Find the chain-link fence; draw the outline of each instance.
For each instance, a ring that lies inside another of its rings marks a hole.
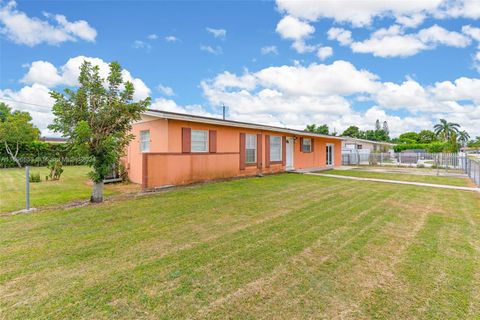
[[[463,167],[465,172],[473,181],[479,188],[480,186],[480,159],[476,159],[471,157],[466,156],[464,159]]]
[[[475,158],[467,154],[449,153],[416,153],[412,152],[390,153],[371,153],[349,152],[344,152],[342,155],[342,165],[396,166],[401,167],[432,168],[439,170],[454,171],[466,174],[480,187],[480,159]]]

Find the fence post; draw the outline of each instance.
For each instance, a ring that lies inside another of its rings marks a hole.
[[[29,166],[27,166],[25,167],[26,181],[26,210],[30,210],[30,205],[29,188]]]

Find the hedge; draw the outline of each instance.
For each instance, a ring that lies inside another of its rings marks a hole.
[[[445,151],[449,146],[449,144],[444,142],[432,142],[434,143],[426,144],[417,143],[409,144],[399,144],[394,146],[394,151],[396,152],[400,152],[406,150],[418,149],[422,149],[429,153],[440,153]]]
[[[22,166],[28,165],[33,166],[46,166],[49,160],[56,159],[61,160],[64,165],[84,165],[90,162],[90,158],[78,154],[72,151],[66,143],[51,143],[39,141],[35,141],[33,142],[19,145],[19,150],[17,158],[18,158]],[[5,147],[0,146],[0,168],[17,167],[17,165],[6,152]]]

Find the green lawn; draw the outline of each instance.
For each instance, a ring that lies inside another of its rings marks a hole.
[[[479,319],[480,310],[480,196],[472,192],[348,180],[293,174],[238,180],[192,187],[138,198],[85,207],[21,215],[0,217],[0,318],[86,319],[259,318],[302,318]]]
[[[365,178],[374,178],[379,179],[394,180],[416,182],[435,184],[440,184],[456,186],[473,186],[473,183],[467,178],[452,177],[444,176],[426,175],[416,174],[394,173],[378,172],[359,170],[337,170],[334,169],[330,170],[321,171],[320,173],[337,175],[358,177]]]
[[[30,167],[30,173],[39,173],[43,182],[30,184],[31,203],[31,207],[41,207],[47,205],[54,205],[66,203],[76,200],[88,200],[91,194],[92,187],[87,175],[90,169],[84,166],[65,166],[60,180],[56,181],[45,181],[45,177],[49,171],[46,167]],[[25,207],[25,169],[12,168],[10,169],[0,169],[0,212],[7,212],[21,209]],[[105,195],[110,195],[117,194],[126,189],[135,189],[135,186],[128,186],[124,184],[112,184],[105,187]]]

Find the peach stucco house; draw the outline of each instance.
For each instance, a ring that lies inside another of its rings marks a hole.
[[[146,189],[170,185],[177,185],[209,180],[241,176],[273,173],[297,169],[322,168],[341,165],[341,148],[342,138],[311,133],[298,130],[191,115],[160,111],[148,110],[142,115],[142,119],[133,125],[133,133],[135,137],[130,144],[124,161],[131,181],[140,184]]]

